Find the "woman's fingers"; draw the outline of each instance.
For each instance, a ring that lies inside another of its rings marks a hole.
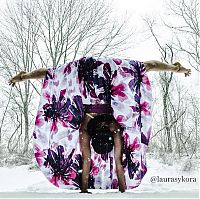
[[[8,83],[10,84],[8,85],[15,86],[16,83],[22,81],[21,76],[23,74],[27,72],[22,71],[10,79]]]
[[[186,77],[191,75],[191,69],[187,69],[187,72],[183,74],[185,74],[185,78]]]
[[[17,82],[13,81],[13,78],[9,80],[8,83],[10,85],[13,87],[14,87],[16,83]]]

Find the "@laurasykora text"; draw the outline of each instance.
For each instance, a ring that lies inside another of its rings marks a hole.
[[[152,176],[150,179],[151,183],[163,183],[167,182],[166,183],[170,182],[175,183],[193,183],[197,182],[197,178],[195,177],[186,177],[182,176],[178,177],[164,177],[156,176]]]

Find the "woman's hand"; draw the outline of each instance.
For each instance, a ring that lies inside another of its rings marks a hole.
[[[187,75],[188,76],[192,75],[191,74],[191,69],[187,69],[184,67],[178,62],[174,63],[173,65],[177,66],[177,71],[175,72],[180,73],[184,73],[186,78]]]
[[[16,83],[24,80],[22,78],[22,74],[23,74],[27,73],[24,71],[22,71],[15,76],[10,79],[8,83],[10,84],[8,85],[15,86]]]
[[[185,76],[186,78],[186,76],[190,76],[191,74],[191,69],[184,69],[187,71],[184,72]]]

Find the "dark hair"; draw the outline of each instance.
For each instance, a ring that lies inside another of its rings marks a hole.
[[[92,143],[91,144],[93,147],[95,152],[99,154],[105,154],[113,150],[114,142],[113,132],[111,131],[110,130],[108,125],[113,122],[117,123],[117,122],[113,116],[114,115],[105,114],[100,115],[96,116],[88,122],[87,129],[88,133],[91,138]]]

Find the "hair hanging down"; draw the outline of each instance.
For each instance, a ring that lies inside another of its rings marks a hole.
[[[88,122],[87,129],[88,133],[91,138],[92,142],[91,144],[93,147],[95,152],[99,154],[105,154],[110,152],[111,151],[112,151],[114,144],[113,132],[111,130],[110,132],[109,124],[114,123],[118,124],[117,123],[117,122],[113,116],[113,115],[106,114],[102,114],[95,117]],[[123,131],[123,129],[120,125],[120,130]]]

